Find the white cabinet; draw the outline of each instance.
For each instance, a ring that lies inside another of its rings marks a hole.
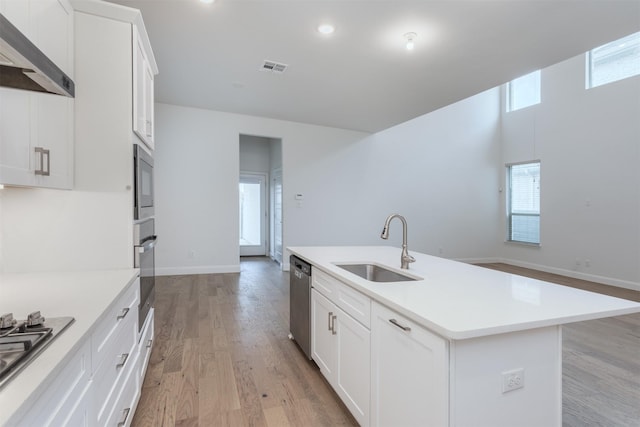
[[[76,34],[76,85],[78,89],[76,96],[76,147],[75,188],[85,191],[130,191],[133,180],[132,149],[133,144],[142,144],[143,139],[152,147],[153,135],[153,75],[157,73],[157,68],[140,13],[136,10],[109,3],[76,0],[73,4],[75,8]]]
[[[448,392],[449,377],[448,342],[395,312],[373,301],[372,307],[371,344],[372,387],[371,400],[372,413],[371,418],[373,426],[449,426],[448,408],[449,398]]]
[[[150,149],[154,149],[154,74],[142,39],[138,28],[134,26],[133,29],[133,130],[138,136]]]
[[[74,143],[73,123],[74,115],[74,99],[58,95],[4,88],[0,88],[0,184],[69,189],[73,187],[73,157]],[[73,11],[67,0],[1,0],[0,11],[68,75],[74,77],[73,35]]]
[[[154,341],[154,316],[155,310],[152,306],[147,316],[146,324],[145,324],[139,344],[139,351],[140,353],[138,367],[138,376],[141,384],[142,384],[148,365]]]
[[[47,388],[38,400],[41,404],[28,411],[26,416],[21,419],[16,425],[32,426],[66,426],[89,425],[83,421],[87,420],[88,404],[87,396],[90,388],[91,360],[91,350],[88,340],[75,353],[52,382],[47,387]],[[15,425],[10,421],[10,425]]]
[[[335,291],[335,304],[316,289],[312,289],[311,305],[312,319],[312,354],[322,373],[360,424],[364,426],[369,425],[370,411],[370,330],[340,307],[352,312],[351,307],[342,305],[342,300],[336,297],[345,290],[357,301],[356,306],[367,306],[370,302],[368,298],[327,276],[320,272],[321,282],[330,283],[329,287]]]
[[[90,416],[90,424],[101,425],[106,425],[106,421],[122,408],[118,407],[123,388],[133,386],[126,381],[135,369],[138,354],[137,339],[137,325],[139,293],[139,278],[135,283],[112,307],[92,335],[93,385],[93,395]]]

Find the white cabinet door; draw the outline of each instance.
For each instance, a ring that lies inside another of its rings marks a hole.
[[[374,302],[372,309],[372,360],[372,387],[371,402],[373,426],[447,426],[449,418],[448,393],[449,370],[447,341],[412,322],[380,304]]]
[[[312,288],[312,352],[314,361],[318,364],[322,373],[360,424],[364,426],[369,425],[370,379],[370,331],[339,308],[316,290]]]
[[[153,120],[154,108],[153,104],[154,100],[154,76],[150,65],[139,33],[137,27],[133,26],[133,130],[138,136],[150,149],[154,149],[154,125]]]
[[[334,327],[336,331],[337,349],[337,359],[336,382],[335,387],[338,394],[354,416],[361,426],[368,426],[370,422],[370,331],[358,322],[338,308]]]
[[[0,88],[0,183],[7,184],[35,185],[35,175],[32,167],[31,124],[30,116],[32,96],[29,92],[5,88]]]
[[[337,360],[336,347],[332,325],[333,325],[333,318],[336,314],[336,308],[334,304],[314,289],[312,289],[311,307],[312,321],[312,351],[313,359],[318,365],[324,376],[328,379],[333,378],[335,375]]]
[[[56,95],[12,89],[0,88],[0,184],[70,189],[73,185],[73,128],[74,102],[72,98]],[[0,4],[0,10],[17,26],[23,31],[38,48],[44,52],[68,75],[73,76],[73,12],[67,0],[50,0],[14,1],[3,0]]]

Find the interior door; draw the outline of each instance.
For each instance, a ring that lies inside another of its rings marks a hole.
[[[240,256],[262,256],[266,255],[266,219],[267,215],[266,202],[266,175],[262,174],[256,174],[244,173],[240,175],[239,188],[239,234]]]

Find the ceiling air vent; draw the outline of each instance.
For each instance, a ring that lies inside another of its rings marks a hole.
[[[275,73],[280,74],[284,73],[288,66],[287,64],[280,63],[273,61],[265,60],[260,68],[261,71],[271,72]]]

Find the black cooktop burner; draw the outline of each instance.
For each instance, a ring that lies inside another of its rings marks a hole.
[[[20,322],[12,321],[12,315],[2,315],[4,329],[0,327],[0,389],[23,369],[41,352],[52,342],[54,338],[73,322],[75,318],[69,317],[50,318],[46,320],[38,314],[38,323],[30,326],[32,315],[30,315],[27,321]],[[11,321],[3,321],[7,318]]]

